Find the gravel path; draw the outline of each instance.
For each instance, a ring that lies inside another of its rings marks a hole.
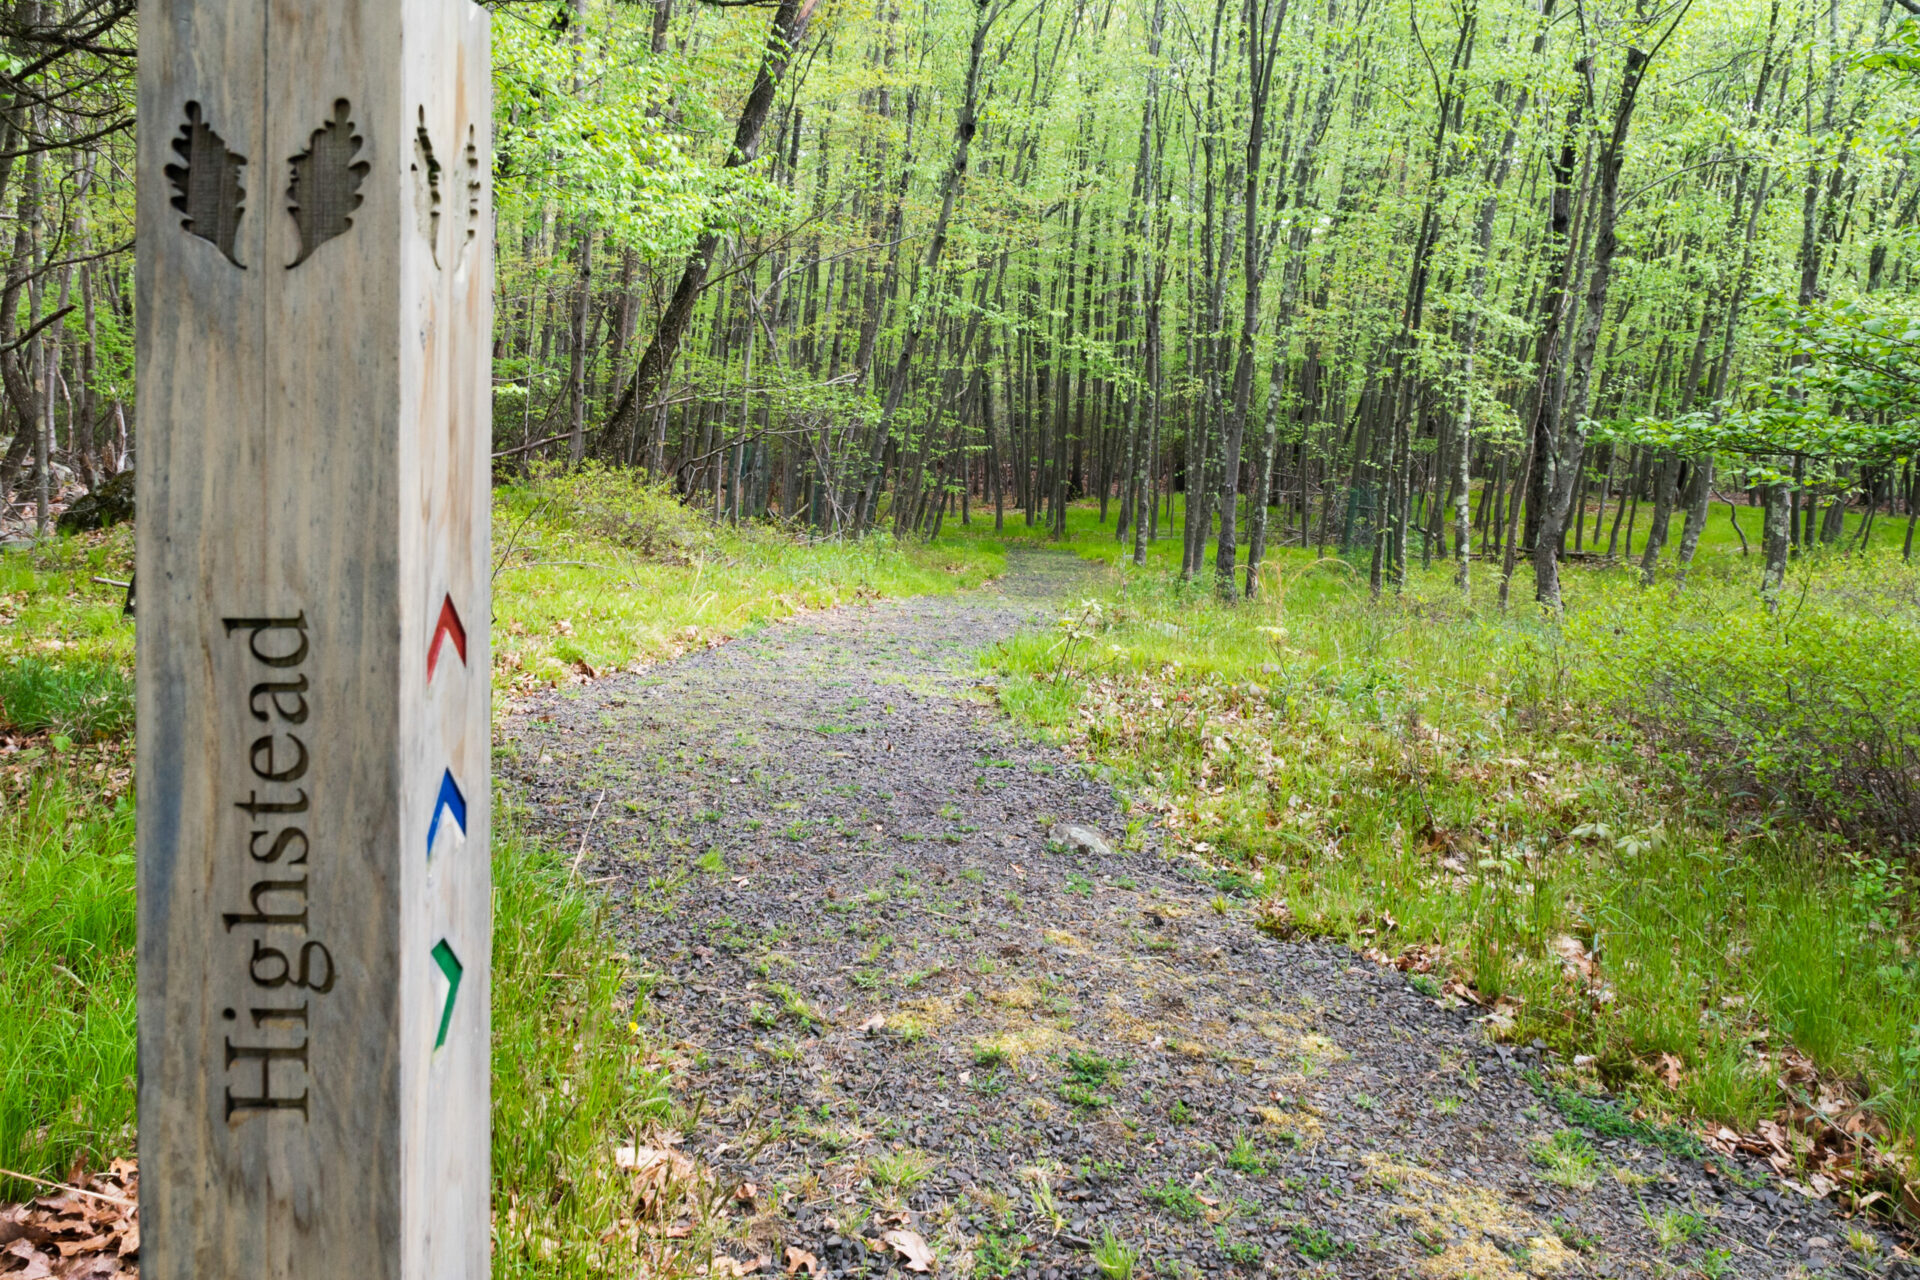
[[[546,834],[586,846],[585,872],[608,892],[620,938],[656,978],[651,1004],[659,1035],[685,1052],[677,1093],[703,1105],[683,1149],[757,1195],[739,1198],[728,1241],[734,1255],[841,1276],[903,1267],[903,1255],[869,1245],[891,1230],[923,1237],[951,1275],[970,1252],[975,1276],[1055,1280],[1099,1274],[1094,1249],[1110,1235],[1141,1255],[1133,1275],[1522,1276],[1899,1274],[1885,1243],[1872,1255],[1849,1244],[1848,1225],[1743,1168],[1724,1173],[1628,1139],[1589,1135],[1553,1168],[1538,1153],[1568,1124],[1527,1085],[1535,1050],[1494,1047],[1470,1020],[1340,946],[1267,937],[1227,883],[1159,855],[1157,833],[1060,752],[1021,738],[982,690],[974,651],[1053,616],[1062,600],[1093,585],[1092,569],[1064,557],[1024,554],[992,589],[813,614],[654,670],[552,694],[515,709],[500,772]],[[1105,855],[1048,838],[1060,823],[1088,827],[1113,847]]]

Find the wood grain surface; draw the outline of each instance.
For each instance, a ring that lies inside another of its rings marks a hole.
[[[486,17],[462,0],[160,0],[142,9],[138,292],[140,633],[138,690],[142,1269],[147,1277],[482,1277],[488,1264],[488,345],[491,320],[490,91]],[[209,143],[179,148],[190,105],[225,147],[238,184],[180,171],[220,161]],[[230,256],[206,232],[210,199],[241,191]],[[428,651],[450,603],[460,622],[427,676]],[[426,839],[447,776],[464,799]],[[458,957],[458,993],[440,1036],[451,986],[443,955]]]

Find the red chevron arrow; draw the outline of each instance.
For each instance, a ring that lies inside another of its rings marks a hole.
[[[427,659],[427,672],[429,683],[433,676],[444,639],[450,638],[462,664],[466,664],[466,636],[464,627],[449,595],[445,598],[431,642]]]

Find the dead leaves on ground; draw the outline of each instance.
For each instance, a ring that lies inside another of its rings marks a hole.
[[[0,1276],[7,1280],[117,1280],[136,1277],[140,1240],[137,1205],[137,1167],[132,1160],[115,1161],[107,1173],[86,1178],[75,1174],[70,1185],[20,1205],[0,1206]]]

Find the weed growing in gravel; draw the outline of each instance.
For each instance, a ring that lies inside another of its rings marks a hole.
[[[1147,1199],[1165,1209],[1183,1221],[1196,1221],[1204,1215],[1204,1206],[1197,1195],[1191,1188],[1172,1177],[1168,1177],[1156,1186],[1150,1187],[1144,1193]]]
[[[1105,1229],[1100,1241],[1095,1247],[1092,1255],[1096,1266],[1106,1280],[1131,1280],[1140,1257],[1137,1251],[1125,1243],[1109,1229]]]
[[[911,1149],[872,1157],[867,1164],[867,1179],[877,1188],[906,1192],[917,1186],[926,1179],[931,1169],[931,1160],[920,1152]]]
[[[1232,1147],[1226,1155],[1226,1163],[1229,1168],[1256,1177],[1264,1177],[1267,1171],[1267,1166],[1258,1149],[1246,1133],[1242,1132],[1236,1135]]]
[[[1701,1159],[1707,1150],[1695,1135],[1676,1126],[1653,1123],[1632,1116],[1637,1100],[1630,1094],[1613,1101],[1591,1098],[1573,1089],[1547,1080],[1537,1072],[1528,1071],[1526,1078],[1537,1094],[1546,1099],[1569,1121],[1601,1137],[1626,1138],[1659,1148],[1681,1158]]]
[[[1068,875],[1066,885],[1067,891],[1082,897],[1090,897],[1093,892],[1093,884],[1087,877],[1076,872]]]
[[[1325,1228],[1307,1226],[1294,1229],[1290,1234],[1293,1245],[1304,1257],[1312,1261],[1327,1261],[1347,1252],[1349,1247],[1341,1243]]]
[[[1648,1230],[1663,1251],[1671,1251],[1694,1240],[1706,1231],[1709,1224],[1705,1216],[1697,1212],[1668,1207],[1655,1214],[1643,1202],[1640,1207],[1641,1216]]]
[[[1732,1256],[1730,1251],[1722,1249],[1707,1250],[1696,1262],[1695,1269],[1702,1280],[1719,1280],[1731,1274]]]
[[[1012,1275],[1024,1265],[1024,1256],[1031,1244],[1030,1238],[1023,1234],[1004,1236],[986,1232],[974,1248],[974,1274],[982,1280],[999,1280]]]
[[[1533,1145],[1529,1152],[1535,1162],[1543,1167],[1545,1178],[1557,1185],[1583,1191],[1592,1189],[1599,1180],[1599,1158],[1583,1135],[1574,1130],[1560,1130],[1546,1142]]]
[[[785,1013],[810,1029],[818,1029],[825,1025],[824,1020],[797,991],[785,983],[771,982],[765,984],[767,991],[779,1000]]]
[[[1077,1107],[1089,1110],[1110,1105],[1114,1098],[1097,1091],[1112,1084],[1129,1064],[1124,1060],[1112,1060],[1093,1052],[1074,1050],[1067,1053],[1065,1060],[1066,1079],[1059,1087],[1060,1097]]]
[[[1253,1240],[1232,1240],[1225,1225],[1215,1226],[1214,1232],[1217,1243],[1228,1259],[1238,1265],[1251,1266],[1260,1262],[1264,1256],[1260,1246]]]
[[[1556,1216],[1550,1224],[1556,1235],[1566,1247],[1578,1253],[1587,1253],[1599,1246],[1599,1237],[1580,1231],[1574,1224]]]
[[[989,1042],[976,1042],[971,1048],[971,1057],[974,1064],[984,1068],[995,1068],[1006,1065],[1010,1060],[1010,1052],[1005,1046]]]

